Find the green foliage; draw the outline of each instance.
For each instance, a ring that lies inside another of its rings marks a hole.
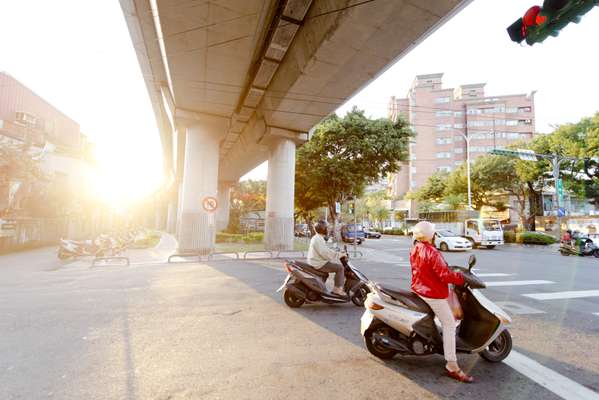
[[[232,188],[231,195],[230,221],[226,232],[233,233],[240,233],[240,218],[245,214],[251,211],[260,211],[265,209],[266,205],[266,181],[262,180],[252,181],[254,180],[250,180],[240,182]]]
[[[262,243],[264,236],[264,232],[254,232],[246,234],[247,235],[242,234],[230,233],[221,232],[216,234],[216,243],[244,243],[248,244],[257,243]]]
[[[556,243],[556,239],[551,236],[537,232],[521,232],[516,235],[516,243],[527,244],[547,245]]]
[[[503,232],[504,238],[504,242],[507,243],[516,243],[516,233],[511,231],[505,231]]]
[[[422,201],[426,201],[441,202],[444,198],[447,185],[447,179],[450,173],[444,172],[435,172],[429,177],[427,181],[419,190],[412,194],[412,196],[415,200]]]
[[[406,160],[408,155],[408,143],[413,134],[406,122],[400,119],[395,123],[387,119],[371,119],[366,117],[363,111],[354,108],[343,117],[332,115],[325,119],[317,126],[311,139],[297,151],[296,162],[296,200],[296,210],[309,211],[326,204],[329,208],[331,217],[336,220],[335,202],[343,202],[351,195],[359,197],[367,184],[399,170],[401,161]]]
[[[389,235],[396,235],[401,236],[405,235],[405,230],[400,228],[394,228],[390,230],[386,230],[382,233]]]

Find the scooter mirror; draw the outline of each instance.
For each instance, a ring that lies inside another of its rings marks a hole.
[[[469,271],[475,266],[476,262],[476,256],[474,255],[470,255],[468,262],[469,267]]]

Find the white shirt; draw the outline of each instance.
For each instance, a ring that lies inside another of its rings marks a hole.
[[[323,236],[320,234],[315,234],[311,239],[309,248],[308,252],[307,261],[309,265],[315,268],[320,268],[328,262],[337,262],[340,256],[339,252],[334,251],[327,246]]]

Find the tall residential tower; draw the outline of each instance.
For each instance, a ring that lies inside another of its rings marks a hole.
[[[408,191],[415,191],[424,184],[430,175],[437,171],[451,171],[467,160],[467,136],[470,144],[469,148],[471,161],[495,148],[502,148],[519,141],[530,141],[535,133],[534,102],[534,93],[494,96],[486,96],[484,91],[485,83],[479,83],[462,85],[456,88],[442,88],[442,73],[416,76],[407,97],[403,99],[392,97],[389,104],[389,118],[396,119],[399,115],[409,121],[417,136],[410,145],[410,160],[402,166],[402,170],[397,174],[391,176],[389,182],[391,195],[402,198]]]

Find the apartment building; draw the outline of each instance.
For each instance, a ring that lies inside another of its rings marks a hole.
[[[430,175],[437,171],[451,171],[467,161],[469,151],[471,161],[495,148],[503,148],[516,142],[532,140],[535,130],[534,93],[490,96],[486,95],[484,83],[467,84],[454,88],[443,88],[442,81],[443,73],[416,76],[406,98],[391,97],[389,104],[389,118],[394,119],[400,116],[408,121],[417,135],[410,145],[410,160],[403,165],[400,172],[391,176],[389,180],[389,190],[391,195],[401,198],[409,191],[415,191],[425,183]]]

